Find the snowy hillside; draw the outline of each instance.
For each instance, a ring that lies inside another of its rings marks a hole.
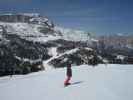
[[[51,29],[44,25],[40,24],[33,24],[18,22],[13,23],[5,22],[0,22],[0,26],[4,26],[3,27],[6,32],[6,33],[11,34],[16,34],[26,39],[27,40],[39,42],[46,42],[50,40],[54,40],[61,39],[61,36],[56,33],[51,27]],[[41,31],[42,29],[43,31],[43,32]]]
[[[59,27],[55,27],[56,32],[57,31],[61,31],[59,32],[63,33],[63,37],[62,35],[63,39],[67,40],[80,41],[84,41],[91,40],[90,36],[84,31],[71,29]]]
[[[54,69],[52,70],[39,72],[23,76],[13,76],[12,78],[8,77],[6,77],[0,78],[0,99],[3,100],[132,100],[133,98],[132,92],[133,90],[133,81],[132,77],[133,73],[132,65],[97,65],[99,66],[93,68],[92,66],[84,65],[80,66],[77,66],[73,67],[73,73],[72,82],[71,80],[72,85],[65,87],[63,86],[63,82],[65,78],[65,69]]]
[[[87,35],[84,31],[69,29],[62,28],[60,27],[56,27],[51,30],[47,29],[47,27],[42,25],[43,24],[32,24],[19,22],[15,23],[4,22],[0,22],[0,27],[1,25],[5,27],[5,30],[8,31],[6,32],[10,34],[14,34],[14,33],[20,36],[25,37],[26,37],[26,39],[34,41],[42,42],[46,42],[50,40],[54,40],[61,39],[72,41],[85,41],[90,40],[91,43],[91,39],[90,36]],[[47,32],[43,33],[39,30],[40,28],[45,29],[45,30]],[[50,31],[53,33],[51,34],[49,33],[48,35],[48,31]],[[33,38],[34,37],[36,38]]]
[[[5,31],[9,34],[18,34],[20,36],[27,37],[27,36],[30,38],[27,38],[33,41],[46,42],[50,40],[54,40],[61,39],[73,41],[87,41],[89,39],[90,41],[90,38],[86,32],[80,30],[68,29],[56,26],[55,24],[46,17],[35,13],[36,14],[28,13],[20,13],[16,14],[4,14],[0,15],[0,33],[1,31],[1,26],[3,27]],[[36,37],[36,39],[34,38],[33,40],[33,37]]]
[[[72,64],[77,65],[87,64],[90,65],[94,65],[106,63],[125,64],[132,64],[133,58],[131,54],[129,57],[129,53],[132,54],[133,49],[129,50],[124,48],[125,49],[115,49],[109,46],[106,48],[107,43],[93,38],[91,38],[91,34],[80,30],[68,29],[56,26],[56,24],[54,23],[46,17],[38,14],[33,14],[19,13],[17,14],[1,14],[0,17],[0,66],[0,76],[2,76],[14,74],[28,74],[28,73],[46,69],[48,69],[51,67],[57,68],[61,67],[65,67],[68,62],[72,60]],[[123,56],[122,60],[119,56]]]
[[[2,76],[12,74],[24,74],[36,71],[41,70],[47,69],[48,66],[59,67],[65,67],[65,66],[68,61],[69,60],[74,61],[71,63],[76,64],[84,64],[82,63],[91,64],[96,64],[93,59],[99,59],[96,54],[94,50],[90,51],[84,48],[89,48],[88,45],[89,42],[86,40],[91,40],[89,36],[82,31],[60,28],[57,29],[57,27],[51,20],[44,16],[38,15],[40,14],[26,13],[19,13],[17,14],[1,14],[0,17],[0,58],[2,59],[0,62],[1,67],[0,68],[0,76]],[[70,54],[66,53],[69,52],[79,48],[81,48],[78,50]],[[89,59],[90,54],[94,58],[90,59]],[[9,66],[6,62],[7,62],[11,63],[10,64]],[[64,60],[64,59],[69,59],[65,61]]]

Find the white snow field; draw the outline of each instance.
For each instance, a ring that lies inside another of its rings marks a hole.
[[[86,65],[81,65],[83,66],[75,66],[72,68],[73,72],[73,76],[71,81],[72,85],[65,87],[63,86],[63,82],[65,78],[65,74],[66,68],[48,70],[46,71],[39,72],[26,75],[14,76],[12,78],[8,77],[4,77],[0,78],[0,100],[133,100],[133,77],[132,79],[133,73],[133,65],[99,65],[95,67],[90,66]]]

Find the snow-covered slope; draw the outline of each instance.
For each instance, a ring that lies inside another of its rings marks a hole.
[[[54,40],[61,39],[72,41],[85,41],[90,40],[91,42],[90,34],[80,30],[70,29],[72,28],[68,29],[56,26],[53,22],[48,19],[47,17],[41,16],[40,15],[35,13],[36,14],[21,13],[23,14],[19,13],[21,14],[4,14],[0,15],[0,26],[2,26],[3,26],[6,32],[12,34],[16,34],[23,37],[27,36],[29,37],[28,39],[41,42],[46,42],[50,40]],[[1,31],[1,27],[0,28],[0,33]],[[34,37],[36,38],[33,38]]]
[[[0,22],[0,25],[4,26],[8,34],[16,34],[29,40],[41,42],[46,42],[50,40],[56,40],[61,38],[59,35],[55,36],[54,36],[50,34],[41,33],[39,30],[39,28],[45,28],[44,26],[37,24],[22,23],[19,22],[15,23]],[[57,33],[53,31],[53,34],[55,34]]]
[[[54,29],[54,25],[48,18],[41,16],[38,14],[27,14],[29,13],[25,14],[26,13],[22,14],[4,14],[0,15],[0,33],[7,34],[15,34],[24,38],[28,40],[40,42],[46,42],[50,40],[56,40],[61,38],[61,37]]]
[[[7,32],[11,34],[11,33],[15,33],[21,36],[25,36],[34,35],[39,36],[43,36],[43,34],[38,31],[37,28],[40,27],[41,27],[41,25],[37,25],[25,23],[19,23],[21,22],[14,23],[0,22],[0,25],[2,25],[6,27]]]
[[[55,27],[56,32],[57,31],[59,31],[64,34],[62,35],[63,39],[67,40],[80,41],[84,41],[91,40],[90,36],[84,31],[72,29],[59,27]]]
[[[39,24],[32,24],[19,22],[15,23],[1,22],[0,21],[0,25],[4,26],[6,30],[9,34],[17,34],[17,35],[25,37],[25,36],[29,37],[30,40],[36,40],[34,41],[44,42],[42,41],[47,42],[49,40],[53,40],[62,39],[72,41],[85,41],[90,40],[91,42],[91,39],[86,32],[80,30],[68,29],[63,28],[59,27],[55,27],[53,30],[53,32],[54,36],[50,34],[40,32],[39,29],[40,28],[45,28],[46,26],[44,27],[43,25]],[[31,39],[34,37],[36,37],[36,39]],[[60,33],[61,33],[61,35],[57,35]]]
[[[48,70],[54,68],[54,66],[49,65],[49,62],[64,55],[67,54],[72,54],[80,49],[76,48],[65,52],[59,55],[57,55],[57,51],[55,50],[58,48],[52,48],[50,52],[53,53],[53,56],[49,59],[43,62],[43,66],[47,66],[45,68],[45,70]],[[65,62],[64,59],[64,58],[61,59]],[[68,59],[67,57],[65,60],[67,61]],[[58,63],[60,63],[59,61]]]
[[[63,82],[65,78],[65,69],[59,69],[40,72],[24,76],[13,76],[12,78],[6,77],[0,78],[0,99],[3,100],[132,100],[133,98],[132,92],[133,90],[133,81],[132,77],[133,73],[132,65],[99,65],[96,67],[92,68],[91,66],[83,65],[81,66],[77,66],[73,67],[73,73],[72,82],[71,80],[72,85],[65,87],[63,86]]]

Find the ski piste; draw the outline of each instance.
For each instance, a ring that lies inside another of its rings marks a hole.
[[[9,76],[3,77],[0,78],[0,96],[1,100],[132,100],[133,96],[132,94],[133,88],[133,80],[132,78],[133,74],[133,70],[132,65],[129,65],[109,64],[107,65],[99,65],[96,67],[92,68],[92,66],[84,65],[77,67],[73,67],[73,76],[71,82],[72,84],[75,83],[75,85],[70,85],[65,88],[63,83],[65,76],[65,68],[55,69],[50,70],[46,71],[41,71],[36,73],[32,73],[27,75],[13,75],[11,79]]]

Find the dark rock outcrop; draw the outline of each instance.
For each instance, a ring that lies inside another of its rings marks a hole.
[[[28,16],[21,14],[2,14],[4,15],[0,15],[0,21],[5,22],[29,22],[29,21],[32,17],[33,16]]]

